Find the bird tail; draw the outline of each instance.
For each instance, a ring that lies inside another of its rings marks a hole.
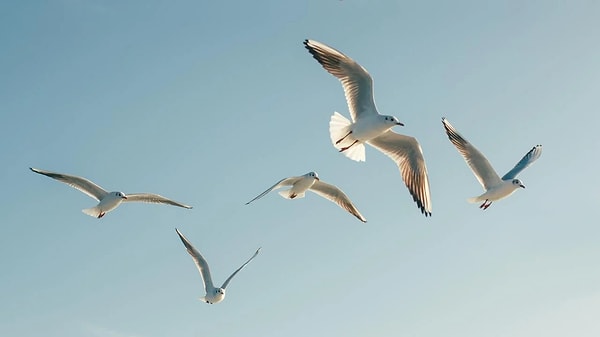
[[[88,215],[93,217],[98,218],[102,212],[101,211],[99,208],[100,207],[95,206],[97,207],[87,208],[82,210],[82,212]]]
[[[297,199],[305,197],[305,193],[303,192],[304,193],[293,194],[290,189],[287,190],[283,190],[278,192],[283,198],[290,199]]]
[[[335,112],[331,117],[329,125],[330,136],[332,143],[336,149],[341,150],[345,147],[350,146],[350,147],[342,152],[349,158],[356,161],[364,161],[366,160],[364,144],[360,143],[353,144],[356,140],[350,132],[351,121],[346,118],[337,112]]]
[[[482,196],[478,196],[476,197],[469,198],[468,197],[467,202],[472,203],[477,203],[483,201],[487,200],[486,199],[481,197]]]

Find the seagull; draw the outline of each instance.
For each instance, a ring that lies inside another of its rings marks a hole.
[[[206,296],[199,298],[204,302],[211,304],[220,303],[225,297],[225,290],[231,279],[253,259],[257,256],[261,249],[262,248],[257,249],[253,256],[227,278],[221,287],[214,288],[208,264],[204,257],[196,250],[180,231],[176,228],[176,232],[186,248],[188,253],[191,255],[201,275],[206,293]]]
[[[307,189],[335,203],[353,215],[361,221],[366,223],[366,220],[343,191],[336,186],[325,183],[320,180],[316,172],[310,172],[301,176],[290,177],[282,179],[268,189],[257,196],[245,204],[247,205],[267,194],[274,189],[286,186],[291,186],[290,189],[280,191],[279,194],[283,197],[287,199],[303,198]]]
[[[397,165],[407,188],[423,214],[427,217],[431,215],[431,206],[429,182],[422,150],[417,140],[413,137],[398,134],[390,130],[395,126],[404,126],[395,116],[379,115],[374,101],[373,90],[373,81],[367,70],[350,58],[339,51],[322,43],[312,40],[305,40],[304,45],[316,60],[331,74],[340,80],[342,84],[350,113],[352,118],[352,122],[337,112],[332,115],[329,125],[330,137],[334,147],[351,159],[357,161],[366,161],[364,143],[371,145],[392,159]]]
[[[501,178],[493,168],[490,163],[482,153],[470,143],[462,137],[450,123],[444,118],[442,118],[443,125],[450,140],[455,146],[464,159],[470,167],[479,182],[486,191],[482,195],[468,199],[468,202],[475,203],[483,201],[479,208],[486,210],[493,202],[507,197],[520,188],[525,188],[521,180],[515,178],[519,173],[528,167],[540,157],[542,152],[542,145],[536,145],[508,172]]]
[[[81,177],[70,175],[46,171],[29,167],[33,172],[47,176],[62,182],[78,190],[99,201],[99,204],[91,208],[83,209],[82,212],[93,217],[102,218],[108,212],[118,207],[123,202],[142,202],[168,204],[189,209],[193,208],[192,207],[166,198],[157,194],[141,193],[126,194],[118,191],[108,192],[101,187],[87,179]]]

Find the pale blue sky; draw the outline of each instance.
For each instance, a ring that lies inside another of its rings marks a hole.
[[[28,337],[295,336],[544,337],[600,335],[600,293],[598,203],[598,115],[600,80],[600,4],[594,1],[325,1],[119,1],[60,0],[1,2],[0,7],[0,141],[2,145],[0,265],[0,335]],[[305,38],[316,39],[342,51],[367,68],[375,80],[375,95],[380,112],[397,116],[406,126],[394,130],[417,137],[423,147],[431,184],[433,216],[425,219],[412,201],[392,161],[368,146],[366,163],[356,163],[337,153],[329,141],[328,122],[333,110],[349,116],[341,87],[302,47]],[[440,121],[443,115],[504,174],[535,144],[544,144],[543,157],[519,176],[528,187],[482,211],[465,200],[481,193],[481,187],[445,135]],[[80,212],[96,202],[63,184],[28,171],[29,166],[84,176],[113,191],[158,193],[194,206],[193,211],[159,205],[127,204],[97,220]],[[273,193],[246,207],[244,203],[283,177],[311,172],[346,191],[369,222],[365,224],[315,194],[290,202]],[[216,283],[220,283],[260,246],[264,249],[229,285],[226,301],[212,307],[197,300],[203,293],[200,276],[174,231],[177,226],[208,259]]]

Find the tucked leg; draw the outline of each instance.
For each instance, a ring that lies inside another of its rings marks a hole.
[[[346,138],[353,132],[351,131],[349,131],[346,135],[337,141],[336,142],[335,144],[337,145],[338,144],[344,140]]]
[[[339,152],[342,152],[347,150],[358,142],[358,140],[355,140],[352,144],[346,147],[341,148]]]

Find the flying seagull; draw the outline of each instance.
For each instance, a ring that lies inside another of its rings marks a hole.
[[[219,288],[214,287],[210,272],[208,263],[202,255],[192,245],[177,228],[176,232],[194,261],[201,275],[206,293],[206,296],[199,298],[204,302],[211,304],[220,303],[225,297],[225,290],[232,278],[252,260],[257,256],[261,248],[256,251],[253,256],[227,278],[223,284]]]
[[[267,194],[274,189],[287,186],[291,186],[290,189],[280,191],[279,194],[283,197],[287,199],[303,198],[307,189],[333,202],[353,215],[361,221],[366,223],[366,220],[343,191],[336,186],[325,183],[320,180],[316,172],[310,172],[301,176],[290,177],[282,179],[268,189],[257,196],[245,204],[247,205]]]
[[[453,126],[444,118],[442,118],[443,125],[450,140],[454,145],[462,156],[473,172],[475,176],[485,191],[482,195],[468,199],[468,202],[475,203],[483,201],[479,208],[486,210],[493,202],[507,197],[520,188],[525,188],[521,180],[515,178],[516,176],[540,157],[542,152],[542,145],[536,145],[507,173],[501,179],[485,156],[476,148],[459,134]]]
[[[46,171],[34,168],[29,168],[33,172],[47,176],[62,182],[78,190],[99,201],[98,205],[91,208],[83,209],[82,212],[93,217],[102,218],[108,212],[118,207],[123,202],[142,202],[168,204],[189,209],[193,207],[166,198],[157,194],[141,193],[126,194],[118,191],[108,192],[101,187],[87,179],[81,177],[70,175]]]
[[[430,216],[432,210],[431,206],[429,182],[422,150],[417,140],[413,137],[398,134],[390,130],[395,126],[404,126],[397,118],[393,116],[379,114],[376,107],[373,94],[373,81],[367,70],[350,58],[339,51],[322,43],[312,40],[305,40],[304,45],[317,61],[331,74],[340,80],[342,84],[350,113],[352,122],[337,112],[333,114],[330,120],[330,137],[334,147],[351,159],[357,161],[365,161],[365,148],[364,143],[371,145],[389,157],[395,162],[408,189],[424,216]]]

